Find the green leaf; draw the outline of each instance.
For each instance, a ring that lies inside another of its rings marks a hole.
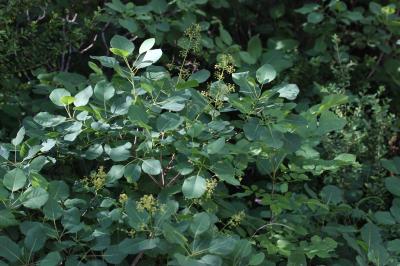
[[[113,53],[122,57],[128,57],[133,52],[135,47],[133,43],[125,37],[124,36],[116,35],[111,39],[110,44],[112,48],[110,49]]]
[[[348,102],[348,96],[340,94],[330,94],[332,95],[325,96],[323,99],[322,103],[319,105],[314,106],[310,111],[313,113],[315,112],[318,114],[323,112],[331,108]]]
[[[157,126],[157,129],[160,131],[169,131],[177,129],[183,122],[184,121],[182,117],[177,114],[167,112],[169,113],[164,113],[159,116],[156,122]]]
[[[64,96],[61,98],[61,102],[66,105],[68,105],[72,104],[75,100],[75,98],[71,96]]]
[[[233,251],[235,247],[236,241],[234,238],[230,237],[219,237],[212,240],[209,247],[209,252],[213,254],[226,256],[227,255],[228,255]]]
[[[81,214],[78,208],[74,207],[64,211],[61,223],[66,231],[67,232],[73,234],[74,234],[80,231],[84,228],[84,224],[80,222],[81,216]]]
[[[98,60],[101,64],[103,66],[107,67],[112,68],[118,65],[119,64],[117,60],[113,57],[101,56],[90,56],[90,58]]]
[[[286,84],[279,86],[278,93],[279,93],[279,97],[286,98],[284,99],[292,100],[296,99],[296,98],[299,93],[299,89],[297,85],[295,84]]]
[[[16,137],[13,139],[12,139],[11,143],[15,146],[19,145],[23,140],[25,135],[25,128],[23,127],[21,127],[17,133]]]
[[[155,38],[149,38],[142,42],[142,43],[139,49],[139,54],[140,54],[144,53],[148,51],[154,46],[155,42]]]
[[[131,33],[136,33],[138,31],[139,27],[135,20],[129,17],[125,19],[119,19],[118,21],[120,25],[126,29]]]
[[[211,224],[211,222],[210,218],[208,214],[204,212],[200,212],[202,213],[196,213],[193,217],[192,224],[191,222],[190,229],[194,235],[194,237],[203,233],[207,231],[209,228]]]
[[[139,180],[141,173],[141,168],[139,165],[135,164],[130,164],[126,166],[124,171],[124,175],[128,183],[131,183],[136,182]]]
[[[320,193],[321,197],[327,204],[331,203],[332,204],[338,204],[342,202],[343,202],[343,191],[339,188],[337,186],[331,185],[326,185],[321,191]]]
[[[220,36],[223,42],[228,45],[231,45],[233,41],[231,36],[228,31],[226,31],[222,26],[220,27],[219,28]]]
[[[35,252],[41,250],[45,244],[48,238],[45,229],[43,225],[39,223],[33,223],[35,224],[31,225],[26,233],[26,237],[24,239],[24,244],[26,248],[32,252]]]
[[[89,67],[98,75],[103,75],[103,70],[102,72],[101,68],[98,67],[97,64],[94,63],[89,61],[88,64]]]
[[[390,213],[391,212],[385,211],[379,211],[375,213],[374,216],[378,224],[387,225],[392,225],[396,224],[396,222],[394,218]]]
[[[55,266],[59,265],[62,260],[62,258],[59,252],[55,251],[48,253],[44,258],[40,260],[38,266]]]
[[[304,250],[307,256],[312,259],[316,256],[320,257],[321,258],[327,258],[332,257],[330,253],[334,251],[337,246],[337,242],[335,241],[331,238],[327,237],[322,239],[322,238],[316,235],[311,238],[311,242],[309,246],[304,248]]]
[[[192,176],[184,180],[182,187],[182,191],[185,197],[191,199],[195,198],[199,198],[205,193],[206,189],[206,180],[201,176]]]
[[[385,179],[385,185],[388,191],[394,195],[400,197],[400,178],[396,177],[389,177]]]
[[[210,254],[203,256],[199,261],[201,264],[201,266],[222,266],[223,263],[221,258],[220,256],[212,255],[208,255]],[[188,265],[191,266],[193,265]]]
[[[307,20],[309,23],[316,24],[320,23],[324,18],[324,15],[322,13],[316,12],[312,12],[307,15]]]
[[[257,61],[257,59],[255,58],[249,53],[245,51],[240,51],[239,54],[240,58],[247,64],[252,65],[256,63]]]
[[[226,161],[220,161],[218,162],[217,162],[212,165],[212,169],[219,179],[220,179],[230,184],[235,186],[240,185],[240,184],[239,180],[235,179],[235,170],[230,162]]]
[[[80,106],[84,106],[88,104],[90,98],[92,97],[93,93],[93,89],[90,85],[78,93],[74,96],[75,100],[74,101],[74,105],[78,107]]]
[[[268,64],[265,64],[259,68],[256,72],[256,77],[259,83],[263,85],[272,81],[275,79],[277,74],[275,69],[274,69],[272,65]]]
[[[382,240],[380,232],[378,227],[375,225],[371,223],[366,223],[361,229],[361,236],[364,242],[370,247],[376,244],[378,244],[382,243]]]
[[[85,153],[85,158],[89,160],[93,160],[97,158],[102,154],[104,150],[103,151],[103,146],[100,144],[92,144]]]
[[[346,124],[346,119],[340,117],[330,111],[324,111],[321,115],[319,120],[319,124],[318,131],[317,131],[320,135],[324,135],[330,132],[334,131],[338,131],[342,129]]]
[[[398,255],[400,252],[400,239],[394,239],[396,240],[388,241],[387,246],[388,251],[392,252],[396,252]]]
[[[59,125],[65,122],[66,121],[66,117],[58,115],[54,115],[47,112],[41,112],[37,114],[33,119],[35,122],[44,127],[54,127]]]
[[[179,90],[181,90],[191,88],[197,87],[200,84],[196,81],[198,80],[190,79],[187,81],[182,81],[176,84],[176,88]]]
[[[356,156],[352,154],[344,153],[338,155],[333,159],[336,161],[340,162],[344,164],[355,164],[356,162]]]
[[[48,192],[44,189],[39,187],[35,188],[34,187],[30,187],[21,195],[20,199],[23,205],[27,208],[34,209],[38,209],[42,207],[47,201],[49,197],[49,196]]]
[[[150,175],[158,175],[160,174],[162,170],[160,161],[155,159],[147,159],[142,162],[142,171]]]
[[[125,210],[128,217],[128,225],[136,230],[141,230],[142,226],[147,224],[150,218],[150,215],[145,211],[138,211],[136,207],[136,202],[132,201],[134,200],[129,199],[126,204],[125,206]]]
[[[166,223],[164,223],[162,227],[162,232],[166,240],[170,243],[177,244],[181,246],[181,247],[185,247],[185,245],[188,241],[184,235],[182,234],[172,226],[170,224]]]
[[[119,246],[117,245],[112,245],[114,246],[109,246],[103,255],[105,261],[113,265],[118,265],[126,258],[127,254],[121,251]]]
[[[295,8],[295,12],[299,13],[304,15],[316,10],[320,7],[320,5],[316,3],[308,3],[306,4],[300,8],[296,9]]]
[[[107,154],[108,154],[113,161],[118,162],[127,160],[130,156],[131,158],[130,148],[131,150],[132,144],[129,142],[125,143],[125,144],[112,148],[108,145],[105,145],[104,149]]]
[[[15,262],[18,261],[22,263],[22,253],[20,247],[6,236],[0,236],[0,257],[4,258],[11,262]]]
[[[183,266],[202,266],[209,265],[200,262],[190,257],[182,255],[183,254],[175,253],[174,256],[178,264],[174,264],[176,265]]]
[[[207,69],[202,69],[192,74],[189,78],[189,80],[195,80],[199,83],[202,83],[208,80],[210,76],[210,71],[206,70]]]
[[[262,252],[256,254],[251,256],[249,263],[249,265],[259,265],[263,262],[265,258],[265,254]]]
[[[184,109],[186,99],[182,97],[176,96],[168,98],[167,99],[160,103],[161,104],[161,108],[166,110],[178,112]]]
[[[43,208],[43,212],[46,218],[52,221],[58,220],[62,216],[63,212],[63,210],[61,206],[57,201],[52,198],[50,198],[46,203]]]
[[[47,139],[41,144],[42,146],[43,147],[39,150],[42,152],[46,152],[50,151],[56,144],[58,142],[54,139]],[[46,160],[45,158],[41,159],[45,162]],[[39,170],[42,168],[38,169]]]
[[[144,68],[149,66],[157,62],[162,56],[162,50],[160,49],[151,49],[153,50],[148,50],[144,55],[142,54],[140,58],[134,66],[135,67],[138,69]]]
[[[58,180],[54,180],[50,182],[48,186],[48,191],[51,197],[56,200],[65,200],[69,197],[70,193],[69,191],[69,187],[64,181]]]
[[[16,225],[19,223],[15,218],[15,217],[11,211],[12,210],[6,209],[2,209],[4,210],[0,210],[0,229],[2,229],[7,228],[7,227]]]
[[[158,238],[153,238],[155,239],[136,240],[138,239],[126,239],[122,241],[122,242],[118,244],[118,247],[120,251],[126,254],[131,254],[131,255],[139,253],[146,250],[150,250],[156,248],[159,243],[160,242]]]
[[[136,122],[148,123],[148,116],[146,112],[146,108],[142,105],[141,104],[137,104],[135,105],[131,105],[129,108],[128,112],[128,116],[131,121]]]
[[[5,174],[3,181],[4,186],[8,189],[13,192],[18,190],[24,187],[27,180],[27,178],[22,169],[16,168],[6,173],[8,174]]]
[[[114,95],[115,94],[115,90],[112,84],[104,80],[97,83],[94,89],[94,94],[97,99],[101,101],[107,101],[111,99]]]
[[[63,107],[67,104],[62,102],[62,98],[66,96],[71,96],[71,93],[68,91],[64,89],[54,89],[50,94],[49,98],[55,105]]]
[[[256,82],[251,82],[249,77],[249,73],[247,70],[246,72],[232,73],[232,78],[235,83],[236,84],[240,86],[240,91],[241,93],[251,97],[251,98],[256,99],[260,96],[261,91],[259,87],[254,83]]]
[[[220,138],[210,143],[206,146],[207,153],[210,154],[217,154],[224,148],[225,144],[225,138],[223,137]]]
[[[289,256],[287,266],[307,266],[307,262],[304,253],[303,253],[299,251],[292,251]]]
[[[389,171],[397,175],[400,175],[400,157],[393,157],[391,160],[383,159],[381,161],[382,166],[388,170]]]
[[[262,52],[262,47],[261,40],[258,35],[255,36],[253,36],[249,41],[247,45],[247,50],[253,58],[257,59],[261,56]]]
[[[260,121],[258,119],[250,118],[248,122],[246,122],[243,126],[243,130],[245,135],[247,139],[251,141],[255,140],[259,140],[264,139],[267,133],[267,128],[264,126],[260,125]]]
[[[113,165],[110,169],[108,173],[107,174],[107,183],[114,183],[121,178],[124,174],[125,169],[124,165]]]

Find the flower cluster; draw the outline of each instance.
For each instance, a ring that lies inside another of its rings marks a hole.
[[[215,189],[218,184],[218,181],[216,179],[212,178],[211,179],[207,179],[206,182],[206,188],[205,197],[208,199],[210,199],[214,193]]]
[[[218,62],[215,66],[215,71],[216,69],[215,75],[216,79],[221,81],[222,80],[224,79],[226,74],[231,74],[235,72],[234,62],[234,58],[229,54],[222,54],[219,58]]]
[[[82,181],[84,184],[86,188],[93,187],[96,192],[104,188],[106,181],[107,174],[106,173],[103,166],[100,166],[96,172],[92,172],[90,175],[90,177],[85,177]]]
[[[128,199],[128,198],[127,194],[123,193],[119,195],[119,201],[121,204],[125,204]]]
[[[150,214],[154,214],[158,209],[158,200],[153,197],[153,195],[149,194],[150,195],[145,195],[141,197],[139,201],[137,203],[137,209],[140,211],[146,211],[150,213]]]
[[[239,226],[244,219],[246,215],[245,215],[244,211],[240,211],[232,216],[228,222],[227,226],[231,228],[233,228]]]
[[[192,24],[190,27],[185,30],[184,35],[186,37],[183,42],[185,49],[181,51],[181,55],[182,57],[186,57],[190,51],[191,51],[195,54],[199,53],[201,49],[201,26],[198,24]]]

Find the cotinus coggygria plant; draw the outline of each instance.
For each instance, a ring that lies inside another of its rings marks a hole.
[[[265,63],[255,71],[235,72],[233,60],[228,54],[220,56],[214,79],[208,70],[200,69],[187,77],[171,75],[164,67],[154,65],[162,56],[162,50],[154,48],[155,39],[146,39],[138,48],[127,38],[117,35],[111,39],[110,50],[115,57],[95,56],[89,65],[93,72],[88,79],[67,88],[55,87],[49,74],[36,89],[48,95],[53,106],[51,110],[24,119],[22,127],[11,143],[1,143],[0,152],[0,265],[162,265],[277,265],[281,262],[290,265],[306,265],[307,260],[320,261],[334,259],[337,243],[334,239],[336,233],[327,230],[316,236],[310,228],[318,226],[321,220],[329,224],[332,215],[349,209],[335,185],[324,186],[318,194],[305,183],[329,172],[333,173],[343,167],[359,167],[354,155],[342,154],[330,159],[321,158],[318,148],[322,137],[343,127],[346,122],[329,109],[347,101],[347,96],[339,94],[326,95],[318,105],[298,104],[293,102],[299,93],[298,85],[276,79],[277,73],[271,65]],[[260,181],[265,187],[249,186],[251,179]]]

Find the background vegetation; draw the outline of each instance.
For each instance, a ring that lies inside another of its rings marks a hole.
[[[400,145],[399,124],[400,50],[400,4],[396,1],[310,1],[204,0],[98,1],[0,0],[0,256],[0,265],[325,265],[400,265]]]

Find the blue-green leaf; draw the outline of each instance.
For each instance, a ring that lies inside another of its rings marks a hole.
[[[196,175],[198,176],[192,176],[186,179],[185,180],[182,186],[182,191],[185,197],[190,199],[197,198],[201,197],[204,194],[206,190],[206,180],[201,176]]]

